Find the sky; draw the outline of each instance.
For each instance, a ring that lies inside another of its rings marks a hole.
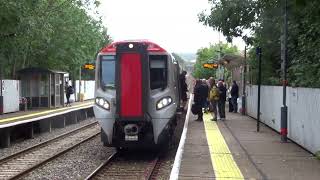
[[[211,43],[213,44],[219,42],[219,33],[210,27],[207,27],[198,21],[197,15],[204,10],[210,8],[207,0],[100,0],[101,4],[99,8],[99,12],[102,17],[104,25],[108,28],[108,31],[114,41],[133,39],[148,39],[158,44],[171,52],[184,53],[195,53],[202,47],[207,47]],[[244,44],[240,38],[234,40],[233,45],[238,46],[239,50],[244,50]],[[221,35],[221,41],[225,42],[225,38]]]

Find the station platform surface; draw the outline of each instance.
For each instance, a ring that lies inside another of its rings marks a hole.
[[[35,109],[24,111],[15,112],[6,114],[0,115],[0,126],[3,125],[7,124],[12,123],[23,121],[30,119],[56,114],[60,114],[66,112],[74,111],[75,110],[87,108],[92,106],[93,104],[93,100],[86,100],[88,101],[70,103],[72,105],[67,107],[53,108],[49,109],[47,108]]]
[[[204,114],[204,121],[194,121],[198,117],[190,114],[186,139],[179,172],[179,179],[207,179],[236,180],[245,179],[252,180],[257,179],[266,180],[298,180],[302,179],[315,180],[320,180],[320,160],[317,160],[313,155],[291,141],[287,143],[281,143],[279,134],[263,124],[260,127],[260,132],[256,132],[256,120],[247,116],[243,116],[237,113],[226,113],[226,121],[211,121],[212,114]]]

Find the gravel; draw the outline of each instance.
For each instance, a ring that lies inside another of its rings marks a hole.
[[[51,133],[48,132],[39,134],[35,134],[33,139],[28,139],[22,140],[12,143],[10,147],[8,148],[0,148],[0,158],[6,157],[19,151],[47,140],[53,138],[62,134],[70,131],[84,125],[94,122],[96,120],[93,118],[89,118],[89,119],[82,121],[76,124],[66,126],[65,128],[53,129],[52,129]]]
[[[112,154],[116,150],[113,148],[103,146],[100,139],[100,136],[84,143],[72,150],[50,162],[46,164],[34,171],[30,173],[22,179],[28,179],[32,180],[37,179],[53,179],[57,180],[64,179],[83,179],[93,172],[100,164]]]

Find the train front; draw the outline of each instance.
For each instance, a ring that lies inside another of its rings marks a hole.
[[[109,146],[128,148],[133,147],[151,147],[164,144],[168,141],[174,130],[176,118],[175,114],[179,103],[178,84],[177,78],[178,72],[177,66],[170,55],[162,48],[156,44],[148,41],[126,41],[124,42],[116,42],[102,49],[97,58],[96,67],[96,84],[94,113],[96,118],[101,126],[101,138],[104,145]]]

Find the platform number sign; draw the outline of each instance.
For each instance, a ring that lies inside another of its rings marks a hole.
[[[218,68],[218,64],[214,63],[205,63],[204,65],[203,63],[203,68],[211,69],[215,69]]]
[[[94,70],[95,69],[95,65],[93,64],[85,64],[84,67],[84,69],[90,70]]]

